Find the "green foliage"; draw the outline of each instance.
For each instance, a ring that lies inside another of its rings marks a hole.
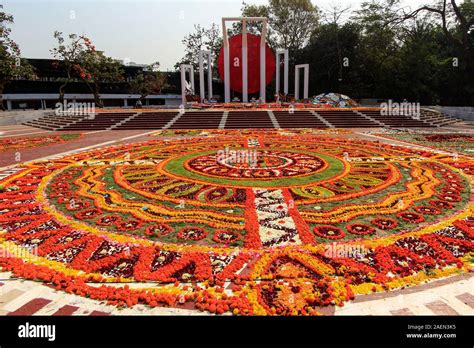
[[[104,107],[100,99],[100,83],[109,82],[119,82],[123,80],[123,71],[121,63],[107,56],[102,51],[96,51],[94,46],[89,41],[87,50],[83,52],[80,58],[79,76],[86,84],[94,95],[95,104],[100,107]]]
[[[218,53],[222,45],[222,35],[219,29],[219,26],[213,23],[209,28],[205,28],[199,25],[200,24],[194,26],[194,32],[190,33],[181,41],[185,47],[185,54],[183,58],[174,65],[175,69],[179,69],[180,64],[191,64],[198,68],[199,64],[199,51],[204,50],[211,51],[212,57],[217,60]],[[207,69],[207,63],[205,63],[204,68]]]
[[[66,87],[73,78],[79,78],[80,72],[82,71],[81,60],[88,48],[87,42],[89,42],[88,38],[84,36],[79,36],[75,34],[68,34],[68,42],[64,37],[62,32],[56,31],[54,33],[54,37],[57,41],[57,46],[51,49],[50,51],[52,55],[57,61],[53,63],[54,68],[64,71],[67,77],[63,81],[59,89],[59,102],[63,103]]]
[[[119,82],[123,80],[123,73],[122,64],[116,60],[106,56],[102,51],[90,50],[85,52],[81,59],[82,66],[83,70],[80,72],[80,76],[86,83],[95,84],[99,82]]]
[[[21,58],[21,52],[19,46],[10,38],[11,30],[9,25],[13,24],[13,17],[3,11],[3,6],[0,4],[0,81],[6,81],[16,76],[29,76],[34,74],[31,66],[25,60]]]
[[[269,20],[269,26],[267,34],[267,39],[271,48],[277,48],[281,47],[288,48],[291,54],[292,54],[304,47],[312,31],[317,27],[319,15],[317,9],[310,0],[270,0],[268,5],[254,5],[243,3],[242,16],[247,17],[267,17]],[[261,35],[261,24],[249,22],[248,25],[248,32]],[[237,23],[234,27],[233,33],[241,33],[241,24]]]
[[[270,7],[266,5],[260,5],[248,4],[244,2],[241,10],[243,17],[261,17],[270,18]],[[260,35],[262,27],[260,23],[254,22],[247,22],[247,31],[252,34]],[[276,48],[277,42],[275,35],[275,33],[270,25],[267,32],[267,41],[270,47]],[[242,24],[239,22],[232,24],[231,35],[236,35],[242,33]]]
[[[71,140],[76,139],[80,137],[80,134],[62,134],[61,137],[63,140]]]
[[[269,20],[270,26],[277,34],[277,45],[280,47],[288,48],[290,52],[295,52],[302,48],[306,43],[311,33],[316,27],[318,23],[318,10],[310,0],[269,0]]]
[[[153,94],[157,94],[161,93],[162,89],[165,85],[166,81],[166,76],[159,71],[160,62],[155,62],[147,67],[141,72],[131,81],[130,86],[130,93],[136,94],[140,94],[142,100],[148,95]]]
[[[61,32],[57,31],[53,34],[57,42],[57,46],[50,50],[54,58],[58,59],[56,67],[65,71],[67,76],[60,88],[60,96],[59,101],[63,103],[66,85],[74,78],[78,78],[85,82],[94,95],[95,103],[98,107],[103,107],[100,97],[100,82],[118,82],[123,80],[123,71],[120,63],[112,58],[107,56],[101,51],[97,51],[91,40],[87,37],[83,35],[71,34],[68,35],[68,43]]]
[[[474,52],[474,42],[472,30],[470,43],[463,36],[462,16],[457,22],[454,10],[445,13],[451,19],[447,28],[443,28],[442,14],[421,8],[407,13],[398,0],[381,0],[363,3],[359,11],[342,24],[335,21],[320,24],[313,32],[308,43],[297,57],[297,61],[310,63],[310,86],[312,95],[324,92],[340,92],[356,98],[373,98],[407,100],[424,104],[461,105],[474,105],[474,94],[472,66],[474,57],[470,52]],[[471,4],[464,4],[460,7],[464,13],[465,17],[473,26]],[[432,10],[437,11],[442,1],[436,1]],[[460,60],[458,67],[453,64],[453,58]],[[346,59],[348,64],[344,65]]]
[[[3,102],[1,97],[3,92],[4,87],[12,78],[19,77],[34,77],[34,71],[30,64],[25,59],[21,58],[21,52],[19,47],[15,41],[10,37],[11,31],[10,25],[14,22],[13,16],[8,14],[3,11],[3,6],[0,4],[0,109],[4,110]]]

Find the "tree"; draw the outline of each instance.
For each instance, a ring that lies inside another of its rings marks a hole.
[[[470,69],[474,69],[474,59],[473,34],[472,30],[474,26],[474,4],[470,1],[465,2],[459,6],[455,0],[438,0],[432,5],[425,5],[420,7],[413,11],[403,9],[399,12],[403,13],[389,21],[390,24],[399,24],[411,19],[417,18],[420,14],[427,13],[431,14],[435,18],[439,20],[443,32],[448,40],[459,49],[464,59],[464,64]]]
[[[87,85],[94,97],[95,104],[99,107],[104,107],[100,98],[100,83],[107,82],[117,82],[122,80],[123,73],[120,62],[106,56],[102,51],[97,51],[91,40],[84,35],[70,34],[68,43],[66,43],[62,33],[57,31],[53,34],[58,42],[58,46],[52,49],[51,52],[55,58],[59,60],[56,64],[57,67],[64,70],[66,75],[59,91],[59,102],[64,103],[65,88],[74,77],[81,80]]]
[[[422,102],[425,104],[438,104],[440,96],[440,90],[442,89],[446,58],[439,40],[442,35],[433,23],[426,17],[420,17],[409,26],[406,26],[400,31],[399,38],[402,44],[399,51],[399,55],[402,63],[398,73],[399,79],[404,82],[403,91],[407,100]]]
[[[324,17],[329,29],[334,32],[334,41],[337,55],[338,73],[338,81],[342,83],[343,77],[343,59],[341,43],[340,31],[340,27],[342,18],[346,12],[350,9],[350,7],[342,8],[336,5],[334,5],[331,9],[325,13]]]
[[[398,11],[399,15],[387,21],[387,25],[392,25],[397,26],[404,25],[409,21],[418,19],[422,16],[428,14],[432,19],[437,20],[440,28],[448,42],[453,48],[453,59],[458,59],[458,64],[451,74],[457,81],[455,94],[459,96],[455,99],[467,101],[472,105],[474,102],[474,83],[472,77],[474,73],[474,4],[470,1],[466,1],[459,5],[456,0],[437,0],[431,5],[424,5],[414,10],[402,8]]]
[[[121,63],[105,55],[102,51],[96,51],[90,40],[86,42],[87,49],[83,51],[80,57],[80,64],[78,67],[79,76],[82,81],[84,81],[91,91],[94,96],[95,105],[102,108],[103,104],[100,98],[100,84],[108,82],[119,82],[123,80],[123,71]]]
[[[33,76],[34,72],[32,67],[25,59],[21,58],[21,52],[19,47],[10,37],[11,29],[7,26],[14,23],[13,16],[8,14],[3,11],[3,6],[0,4],[0,110],[5,110],[3,103],[3,92],[6,84],[14,78],[17,77],[26,77]]]
[[[298,55],[297,60],[310,64],[310,93],[317,94],[331,92],[337,92],[346,94],[353,96],[355,92],[360,93],[363,89],[357,67],[358,63],[357,53],[360,48],[361,38],[361,27],[357,23],[351,22],[336,25],[332,22],[324,22],[314,31],[309,40],[308,45],[304,47]],[[344,59],[348,58],[349,66],[344,66]]]
[[[80,71],[82,70],[81,63],[81,59],[83,59],[85,52],[89,49],[86,43],[91,41],[86,37],[81,35],[71,34],[68,37],[70,41],[66,43],[62,32],[56,31],[54,33],[54,37],[57,41],[57,46],[50,50],[51,54],[58,60],[53,63],[55,68],[63,71],[66,75],[61,84],[59,90],[59,102],[64,103],[65,90],[70,81],[74,78],[79,78]]]
[[[183,58],[175,64],[175,69],[179,69],[180,64],[190,64],[194,66],[198,69],[199,65],[199,50],[206,50],[210,51],[212,56],[214,59],[214,66],[216,66],[217,58],[220,49],[222,45],[222,38],[218,25],[213,23],[210,27],[206,29],[198,24],[194,26],[194,32],[190,33],[181,41],[185,47],[185,54]],[[205,60],[204,68],[207,69],[207,63]]]
[[[270,0],[270,26],[277,34],[277,46],[284,48],[288,48],[290,52],[296,52],[304,47],[311,33],[316,27],[318,23],[318,9],[312,4],[310,0]]]
[[[160,63],[156,62],[144,68],[144,70],[137,75],[130,83],[130,92],[134,94],[140,94],[140,100],[143,104],[144,100],[148,95],[153,94],[157,94],[161,93],[166,81],[166,76],[159,71]]]
[[[244,2],[241,10],[243,17],[261,17],[270,18],[270,7],[267,5],[259,5],[247,4]],[[261,23],[253,22],[247,22],[247,32],[256,35],[261,35],[262,27]],[[270,25],[267,29],[267,42],[271,48],[277,48],[277,39],[275,33]],[[233,24],[232,29],[230,34],[235,35],[242,33],[242,22],[237,22]]]
[[[267,35],[269,44],[272,48],[288,48],[291,55],[303,48],[312,33],[318,24],[319,13],[317,8],[312,4],[310,0],[270,0],[268,5],[250,5],[243,2],[242,16],[251,17],[267,17],[269,20],[269,27]],[[255,34],[261,34],[261,26],[254,23],[248,23],[248,31]],[[241,33],[241,26],[240,24],[235,27]]]
[[[405,98],[404,93],[404,82],[399,77],[399,73],[400,67],[403,63],[399,54],[401,43],[398,37],[398,31],[394,28],[388,27],[384,24],[396,15],[398,0],[380,1],[364,2],[361,6],[360,10],[356,11],[355,16],[351,19],[361,26],[362,34],[361,39],[353,65],[359,70],[359,75],[363,81],[362,85],[364,89],[364,96],[374,98],[393,98],[391,99]]]

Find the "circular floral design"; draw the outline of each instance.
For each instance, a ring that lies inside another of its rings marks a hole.
[[[321,306],[340,305],[357,294],[390,289],[468,270],[473,251],[472,205],[469,201],[472,180],[464,171],[473,161],[467,159],[462,167],[432,153],[379,143],[304,131],[293,131],[291,138],[279,131],[220,131],[169,140],[152,140],[138,144],[126,144],[78,153],[56,160],[26,163],[12,176],[0,180],[0,267],[16,276],[46,282],[60,290],[79,294],[117,306],[183,306],[213,313],[229,312],[240,315],[319,314]],[[218,165],[205,162],[225,148],[254,149],[262,156],[254,169],[234,160]],[[124,286],[130,282],[154,282],[165,285],[144,289]],[[350,251],[355,245],[362,247],[364,257]],[[28,263],[21,257],[5,257],[1,255],[28,255]],[[335,244],[334,254],[325,252]]]
[[[76,218],[81,220],[86,219],[91,219],[100,215],[101,213],[102,212],[98,209],[96,209],[92,208],[92,209],[83,210],[78,212],[75,214],[74,215]]]
[[[104,215],[106,216],[102,216],[96,220],[96,224],[102,226],[110,226],[114,225],[120,221],[121,220],[120,216],[114,215]]]
[[[182,228],[178,233],[178,238],[185,240],[193,240],[195,241],[203,239],[206,237],[207,233],[208,232],[201,228]]]
[[[460,202],[462,199],[460,195],[456,193],[443,193],[437,196],[437,197],[442,200],[449,202]],[[450,191],[448,192],[452,192],[454,191]]]
[[[416,213],[410,212],[400,212],[402,213],[398,213],[397,216],[398,217],[408,222],[413,223],[420,223],[426,220],[424,218],[422,215]]]
[[[419,206],[414,208],[417,212],[422,214],[429,215],[439,215],[441,214],[441,210],[435,207],[423,206]]]
[[[437,208],[444,209],[451,209],[455,206],[453,204],[445,201],[439,200],[431,200],[430,199],[429,204]]]
[[[254,149],[227,149],[225,150],[220,150],[215,153],[194,158],[185,163],[185,167],[192,171],[208,176],[211,176],[240,179],[259,178],[268,178],[291,177],[315,173],[325,166],[325,162],[320,158],[313,155],[296,152],[287,152],[271,150],[258,151]]]
[[[159,237],[165,236],[173,231],[173,228],[166,224],[158,224],[154,225],[151,225],[147,227],[144,233],[148,236]]]
[[[314,234],[318,236],[323,238],[334,239],[339,239],[344,238],[345,234],[344,231],[339,228],[332,226],[316,226],[313,230]]]
[[[366,235],[375,234],[375,229],[368,225],[362,224],[351,224],[346,226],[347,231],[353,234],[358,235]]]
[[[130,220],[126,221],[121,221],[116,224],[117,229],[120,231],[131,231],[139,229],[142,225],[142,222],[138,220]]]
[[[371,223],[379,228],[383,230],[389,230],[394,228],[398,225],[396,220],[387,218],[376,218],[372,220],[371,219]]]
[[[240,235],[236,232],[224,230],[219,230],[221,231],[216,231],[213,237],[213,240],[219,243],[225,244],[229,244],[237,241],[240,239]]]

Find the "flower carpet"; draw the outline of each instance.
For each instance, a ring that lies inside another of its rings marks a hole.
[[[43,136],[34,137],[30,137],[24,138],[24,137],[5,139],[0,139],[0,152],[12,150],[18,150],[35,147],[51,145],[58,144],[75,139],[79,138],[83,135],[79,134],[65,134],[61,135]]]
[[[195,133],[170,139],[155,137],[149,141],[92,150],[52,160],[25,163],[20,171],[0,182],[0,267],[18,277],[41,281],[58,289],[121,307],[140,304],[192,309],[214,313],[229,313],[245,315],[319,315],[324,306],[341,305],[358,294],[387,291],[458,273],[472,271],[474,244],[474,218],[471,194],[474,162],[469,156],[456,157],[354,138],[344,134],[318,134],[308,131],[251,130],[247,131],[216,131],[204,136]],[[241,161],[237,154],[256,161]]]
[[[394,134],[384,135],[378,134],[381,136],[396,140],[408,142],[424,146],[436,148],[449,151],[454,151],[459,153],[474,154],[474,134],[440,133],[436,134],[430,133],[392,133]]]

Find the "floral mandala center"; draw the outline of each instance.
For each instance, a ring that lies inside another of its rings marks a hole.
[[[291,177],[312,174],[324,168],[326,164],[322,159],[312,155],[297,153],[274,151],[260,151],[248,149],[242,150],[231,150],[226,153],[211,154],[197,157],[192,159],[185,163],[185,167],[200,174],[218,177],[239,179],[242,178],[274,178]]]

